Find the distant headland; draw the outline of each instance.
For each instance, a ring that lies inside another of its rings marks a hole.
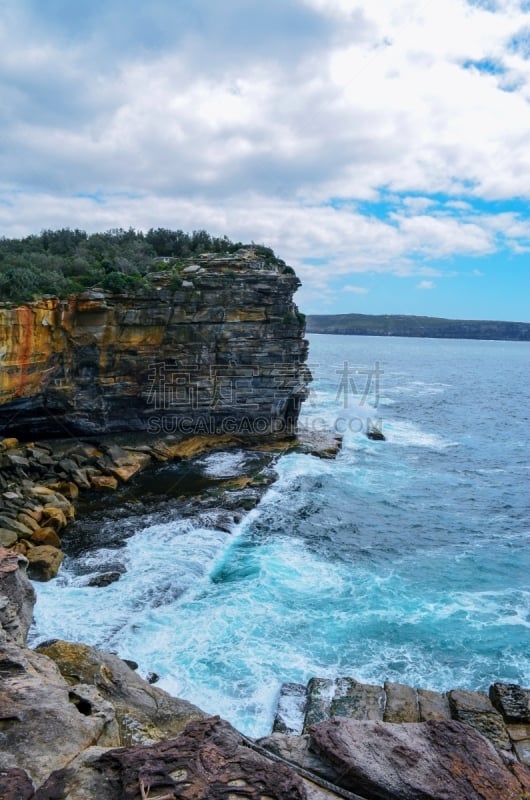
[[[354,313],[334,315],[307,315],[307,333],[319,333],[357,335],[465,339],[525,341],[530,341],[530,323],[503,321],[477,320],[460,320],[423,316],[401,315],[372,315]]]

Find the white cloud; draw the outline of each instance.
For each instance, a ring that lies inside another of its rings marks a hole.
[[[342,287],[342,291],[344,291],[358,295],[363,295],[368,294],[370,290],[365,287],[356,286],[352,285],[346,285]]]
[[[115,226],[204,228],[240,239],[265,241],[297,268],[309,291],[325,292],[333,276],[350,276],[352,291],[357,287],[355,275],[367,272],[422,277],[425,284],[453,269],[450,259],[456,256],[479,258],[504,248],[516,254],[530,249],[530,222],[522,213],[491,214],[486,201],[530,196],[530,61],[509,43],[527,26],[527,16],[515,0],[498,0],[496,14],[483,5],[457,0],[434,3],[416,0],[372,0],[355,7],[350,0],[225,0],[197,0],[192,4],[155,0],[141,9],[118,0],[80,4],[46,6],[27,0],[4,0],[0,25],[0,80],[3,147],[0,152],[0,231],[5,235],[23,235],[46,227],[77,226],[92,230]],[[484,61],[500,66],[496,75],[470,65]],[[326,261],[324,268],[307,265],[310,257]]]
[[[416,286],[417,289],[424,290],[429,290],[434,289],[436,285],[434,281],[426,280],[421,280]]]

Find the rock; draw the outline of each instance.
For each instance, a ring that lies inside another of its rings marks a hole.
[[[262,747],[274,754],[330,782],[335,783],[337,778],[337,770],[328,762],[310,749],[311,740],[308,734],[300,736],[274,733],[269,736],[259,739],[257,743]]]
[[[358,720],[382,720],[385,704],[385,694],[383,688],[379,686],[360,683],[354,679],[347,678],[337,678],[335,684],[335,690],[330,709],[330,716],[349,717]]]
[[[38,528],[33,534],[30,540],[33,545],[46,544],[59,549],[61,548],[61,541],[59,537],[53,529],[54,528]]]
[[[19,443],[18,439],[13,437],[10,437],[2,439],[1,444],[4,450],[5,449],[12,449],[18,447]]]
[[[19,645],[25,644],[28,631],[32,622],[33,610],[36,598],[35,591],[25,573],[27,558],[0,547],[0,642],[10,642]]]
[[[472,726],[492,742],[499,750],[511,750],[511,744],[507,730],[501,715],[494,709],[486,693],[461,690],[453,690],[448,694],[449,702],[453,718]]]
[[[160,678],[160,676],[155,672],[150,671],[146,675],[146,679],[148,683],[152,685],[158,682]]]
[[[367,429],[366,434],[367,438],[371,440],[380,441],[386,441],[386,438],[383,433],[379,428],[372,427]]]
[[[90,479],[91,488],[97,491],[106,491],[110,490],[113,491],[117,489],[118,485],[118,481],[115,476],[107,475],[93,475]]]
[[[361,722],[337,718],[315,725],[311,730],[311,746],[336,769],[338,785],[376,800],[521,800],[522,785],[505,764],[491,743],[472,728],[454,720],[433,721],[424,723],[397,724],[374,721]]]
[[[45,528],[38,528],[32,535],[30,541],[36,545],[48,545],[60,549],[61,545],[61,541],[58,535],[53,528],[47,527]]]
[[[28,551],[27,556],[29,563],[28,572],[32,579],[42,581],[48,581],[56,576],[64,557],[64,553],[57,548],[49,545],[39,545]]]
[[[14,767],[4,770],[0,770],[0,797],[3,800],[31,800],[34,796],[34,787],[32,781],[24,770]]]
[[[186,701],[174,698],[159,688],[150,685],[117,656],[99,651],[88,646],[57,640],[46,646],[40,646],[36,649],[54,660],[66,681],[73,685],[83,683],[95,686],[103,697],[113,704],[122,734],[122,740],[130,744],[142,744],[147,742],[158,741],[174,736],[181,732],[190,720],[204,718],[204,712]]]
[[[35,531],[39,529],[39,524],[33,517],[28,514],[24,512],[20,512],[17,516],[17,520],[27,527],[29,530]]]
[[[90,578],[87,585],[91,587],[105,587],[116,581],[120,579],[122,573],[115,571],[113,572],[101,573]]]
[[[67,499],[74,500],[78,498],[79,494],[79,489],[76,483],[72,481],[63,481],[55,483],[48,484],[48,487],[54,491],[58,492]],[[73,468],[70,472],[72,476],[76,475],[79,471],[76,463],[73,463]]]
[[[0,525],[5,529],[10,530],[14,532],[20,537],[25,537],[30,538],[32,534],[33,530],[22,523],[16,520],[11,518],[4,514],[5,515],[0,515]]]
[[[386,698],[386,703],[383,718],[385,722],[400,723],[420,722],[417,692],[412,688],[403,684],[389,682],[385,682],[384,687]]]
[[[67,524],[67,519],[64,510],[58,507],[45,505],[43,512],[42,523],[43,527],[51,527],[58,531],[63,529]]]
[[[50,800],[61,797],[78,798],[97,798],[101,800],[138,800],[140,796],[156,798],[181,798],[217,800],[259,800],[305,800],[306,796],[301,779],[292,770],[280,764],[271,762],[242,746],[239,734],[225,722],[214,717],[190,723],[179,737],[154,745],[122,748],[100,753],[96,751],[88,752],[67,768],[54,773],[41,788],[35,800]]]
[[[311,725],[329,718],[331,703],[335,689],[335,684],[333,680],[329,679],[323,679],[314,677],[310,680],[307,686],[307,699],[306,710],[303,729],[303,733],[307,733]]]
[[[530,767],[530,725],[507,725],[508,731],[512,744],[513,749],[518,759],[527,766]]]
[[[424,689],[417,689],[420,722],[423,722],[448,719],[451,719],[451,712],[448,699],[446,694]]]
[[[17,542],[18,538],[17,533],[11,530],[4,528],[0,528],[0,547],[8,548]]]
[[[16,766],[25,770],[38,787],[53,770],[62,769],[82,750],[101,740],[105,746],[120,745],[119,731],[112,706],[104,700],[93,686],[78,686],[72,691],[53,662],[42,654],[10,644],[5,644],[0,647],[0,673],[2,677],[2,692],[0,696],[0,717],[2,721],[2,746],[0,752],[0,771]]]
[[[302,733],[307,699],[306,688],[303,684],[293,683],[286,683],[281,686],[276,713],[273,725],[273,733],[292,734],[298,735]]]
[[[493,705],[502,715],[507,723],[521,724],[530,723],[530,690],[524,689],[518,685],[498,682],[490,686],[489,696]]]

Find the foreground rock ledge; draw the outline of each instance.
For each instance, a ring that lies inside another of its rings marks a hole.
[[[0,800],[244,800],[332,800],[338,798],[377,800],[527,800],[530,796],[530,772],[509,753],[496,751],[492,743],[466,723],[453,720],[435,720],[423,723],[359,722],[337,716],[309,727],[307,735],[293,738],[279,734],[262,743],[251,742],[218,717],[207,717],[200,709],[149,684],[119,657],[82,644],[54,640],[33,651],[24,646],[35,595],[24,571],[25,559],[8,550],[0,550],[0,651]],[[511,721],[526,718],[526,697],[512,687],[497,684],[494,701],[508,709]]]

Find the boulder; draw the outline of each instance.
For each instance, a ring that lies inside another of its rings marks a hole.
[[[400,723],[419,722],[419,712],[417,692],[409,686],[402,684],[387,681],[384,685],[386,700],[384,715],[384,722]]]
[[[27,558],[29,562],[28,571],[31,578],[41,581],[47,581],[56,577],[65,554],[59,549],[50,545],[39,545],[27,551]]]
[[[81,751],[93,744],[100,742],[106,747],[120,745],[119,731],[113,708],[100,694],[94,686],[76,686],[74,690],[67,683],[52,660],[39,653],[10,644],[2,644],[0,648],[0,673],[2,677],[2,691],[0,695],[0,710],[2,742],[0,753],[0,772],[15,767],[25,770],[38,787],[53,770],[62,769]]]
[[[302,732],[304,720],[307,698],[305,685],[296,683],[286,683],[281,686],[276,713],[273,725],[273,732],[285,734],[299,734]]]
[[[58,535],[53,528],[49,527],[39,528],[32,534],[30,541],[36,545],[48,545],[58,549],[60,549],[61,541]]]
[[[106,491],[110,490],[112,491],[116,490],[118,486],[118,482],[117,478],[111,475],[91,475],[90,482],[91,488],[97,491]]]
[[[105,587],[119,580],[122,574],[123,573],[116,571],[111,572],[101,573],[94,576],[88,581],[87,585],[91,587]]]
[[[306,794],[301,779],[286,766],[269,761],[243,746],[240,735],[227,723],[217,717],[191,722],[179,737],[153,745],[114,749],[103,753],[94,749],[86,752],[68,767],[52,774],[36,795],[35,800],[54,800],[59,797],[94,798],[101,800],[137,800],[141,797],[164,798],[181,798],[217,800],[237,799],[305,800]]]
[[[9,642],[21,645],[25,644],[28,631],[31,624],[36,597],[34,588],[25,573],[27,562],[26,558],[0,546],[0,642]]]
[[[487,738],[499,749],[507,751],[511,750],[511,742],[505,725],[501,715],[495,710],[489,698],[485,693],[462,690],[452,690],[449,694],[449,702],[453,718],[472,726]]]
[[[111,703],[115,709],[123,740],[130,744],[143,744],[172,737],[180,733],[190,720],[204,718],[204,712],[186,701],[175,698],[144,680],[119,657],[85,645],[57,640],[50,644],[45,644],[37,648],[38,652],[46,655],[56,663],[65,680],[73,686],[79,683],[94,685],[103,697]]]
[[[507,722],[514,724],[525,724],[530,723],[530,690],[524,689],[516,684],[509,684],[498,682],[490,686],[489,696],[494,706],[502,715]]]
[[[17,533],[11,530],[1,527],[0,528],[0,547],[9,548],[17,542],[18,538]]]
[[[434,721],[423,723],[397,724],[374,721],[360,722],[348,719],[335,718],[315,725],[311,730],[311,746],[338,771],[337,784],[349,790],[360,793],[370,800],[521,800],[524,786],[506,765],[491,743],[471,727],[453,720]]]
[[[446,694],[425,689],[418,689],[417,693],[418,697],[419,715],[420,722],[424,722],[436,720],[451,719],[451,712],[448,699]]]

